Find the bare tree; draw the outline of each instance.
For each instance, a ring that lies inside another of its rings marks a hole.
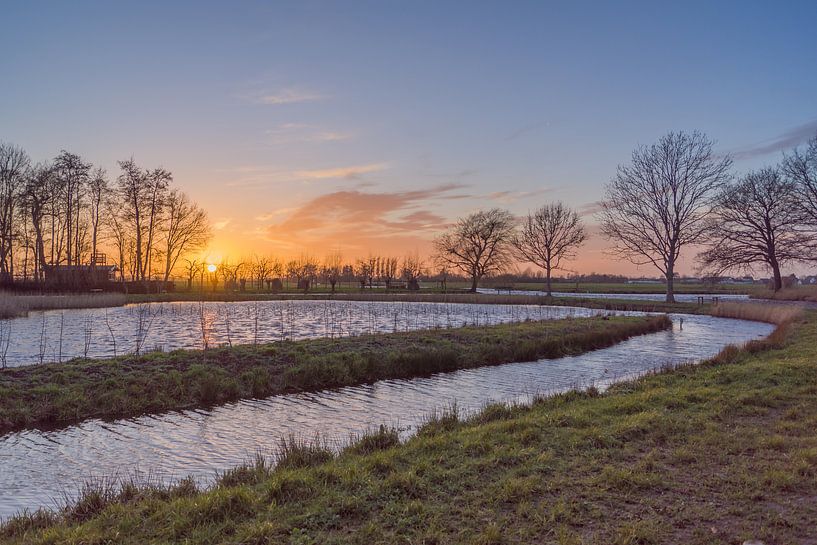
[[[700,132],[687,133],[679,132],[666,134],[654,145],[637,149],[633,152],[630,164],[619,166],[616,177],[608,184],[600,215],[602,232],[613,242],[611,251],[637,265],[652,265],[664,275],[667,285],[666,302],[674,302],[674,279],[676,262],[685,246],[701,242],[705,235],[705,219],[710,211],[714,193],[729,179],[730,158],[716,155],[713,151],[713,142]]]
[[[184,260],[184,269],[186,277],[187,287],[188,290],[192,290],[193,282],[196,276],[203,268],[205,264],[197,259],[193,258],[193,259],[188,258]],[[202,283],[202,290],[203,288],[203,281]]]
[[[256,281],[257,288],[260,290],[264,290],[264,285],[272,272],[273,260],[268,257],[258,256],[254,256],[252,260],[252,274]]]
[[[55,160],[54,165],[60,184],[64,204],[66,261],[68,265],[79,265],[81,258],[79,254],[79,234],[80,230],[79,221],[81,207],[80,203],[83,189],[88,179],[91,165],[83,161],[81,157],[75,154],[62,150]]]
[[[803,210],[799,207],[795,183],[783,179],[775,168],[766,168],[759,171],[750,173],[737,183],[725,187],[718,196],[712,217],[708,221],[710,236],[709,249],[699,255],[702,267],[717,274],[729,270],[749,270],[758,265],[766,265],[772,272],[775,292],[782,287],[781,264],[808,258],[810,235],[798,229],[803,219]]]
[[[120,282],[125,283],[126,269],[129,265],[133,270],[133,263],[128,264],[127,257],[129,253],[130,245],[126,223],[127,223],[127,218],[119,201],[115,199],[112,195],[108,195],[104,202],[106,213],[105,218],[105,222],[108,229],[109,237],[113,244],[117,252],[117,265],[119,269],[120,277]]]
[[[156,236],[163,218],[163,211],[166,204],[166,192],[173,178],[170,172],[161,168],[157,168],[145,173],[146,190],[147,196],[145,208],[147,223],[147,234],[143,267],[141,275],[142,279],[149,278],[152,271],[152,260],[156,246],[155,244]],[[181,197],[177,196],[177,201],[181,202]]]
[[[399,262],[397,258],[389,257],[384,257],[380,259],[379,268],[379,275],[383,281],[387,290],[389,290],[394,279],[398,276],[399,268]]]
[[[362,290],[366,287],[367,283],[371,286],[371,279],[374,273],[369,259],[357,259],[354,268],[354,273],[359,282],[361,290]]]
[[[341,276],[343,269],[343,260],[341,252],[337,251],[329,254],[325,257],[322,269],[323,274],[326,278],[331,287],[332,294],[336,292],[336,285]]]
[[[124,212],[133,234],[135,280],[147,281],[152,271],[151,264],[155,249],[156,235],[160,226],[166,191],[172,179],[170,172],[160,168],[149,171],[142,171],[132,158],[125,161],[120,161],[119,165],[122,171],[118,179],[118,183]]]
[[[527,216],[523,221],[521,228],[512,241],[519,257],[545,270],[547,283],[547,296],[552,295],[551,279],[553,270],[560,270],[563,261],[575,258],[575,252],[586,240],[587,234],[577,212],[559,202],[543,206]]]
[[[167,282],[179,258],[187,252],[203,248],[211,238],[211,231],[206,212],[200,208],[181,191],[174,189],[169,192],[166,201],[166,213],[164,235],[164,255],[165,259],[164,276],[164,282]]]
[[[89,180],[90,207],[89,211],[90,215],[92,232],[91,251],[91,268],[95,267],[97,259],[97,248],[98,244],[101,210],[104,205],[109,189],[108,179],[105,171],[102,167],[95,169]]]
[[[17,206],[20,199],[20,191],[24,186],[28,171],[30,167],[30,160],[25,151],[21,148],[10,144],[0,143],[0,283],[12,283],[14,274],[13,248],[14,244],[14,226]]]
[[[406,255],[403,259],[401,270],[401,275],[406,282],[406,287],[410,290],[419,290],[419,277],[425,273],[425,263],[417,252]]]
[[[510,242],[512,238],[514,226],[514,218],[509,212],[497,208],[484,211],[480,211],[458,220],[455,226],[434,241],[438,260],[443,263],[468,275],[471,279],[471,292],[476,292],[479,282],[484,276],[501,271],[511,260],[512,254]]]
[[[803,209],[805,227],[812,232],[817,232],[817,134],[809,140],[804,150],[795,149],[792,154],[785,157],[782,169],[787,180],[794,184],[799,206]],[[812,259],[817,259],[817,254],[812,254]]]

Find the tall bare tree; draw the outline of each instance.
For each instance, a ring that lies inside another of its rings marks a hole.
[[[335,251],[326,256],[322,268],[322,272],[330,285],[332,293],[335,293],[336,289],[336,285],[340,278],[343,270],[343,260],[342,255],[339,251]]]
[[[157,168],[150,171],[145,172],[145,179],[147,186],[147,196],[145,209],[147,222],[145,251],[143,267],[141,275],[143,279],[149,278],[152,271],[152,261],[156,248],[156,235],[164,218],[163,213],[166,202],[166,193],[173,178],[170,172],[161,168]]]
[[[62,150],[54,161],[54,166],[62,192],[65,234],[65,242],[66,260],[68,265],[79,265],[81,261],[80,250],[80,216],[82,192],[88,179],[91,167],[90,163],[86,163],[79,155]]]
[[[0,143],[0,283],[9,283],[13,281],[14,273],[14,229],[16,214],[16,207],[30,167],[30,160],[25,151],[21,148],[10,144]]]
[[[47,164],[38,164],[33,168],[23,191],[23,197],[28,206],[29,219],[34,233],[34,248],[35,258],[34,277],[35,281],[41,281],[43,272],[50,261],[46,261],[45,241],[46,233],[46,225],[45,220],[50,200],[53,194],[54,174],[53,168]]]
[[[811,236],[799,229],[803,219],[803,210],[798,205],[798,198],[795,183],[782,179],[777,169],[766,168],[748,174],[738,182],[725,187],[718,196],[712,216],[708,221],[710,241],[709,249],[699,255],[702,267],[717,274],[730,270],[750,270],[758,265],[765,266],[772,272],[775,292],[782,287],[781,265],[787,262],[798,261],[809,256]]]
[[[796,149],[784,159],[782,169],[787,180],[794,184],[798,200],[798,204],[804,213],[804,221],[806,229],[817,235],[817,134],[809,140],[804,150]],[[812,259],[817,259],[817,254],[812,254]]]
[[[407,254],[402,260],[401,275],[406,282],[406,287],[411,290],[419,290],[419,277],[425,273],[425,263],[417,252]]]
[[[168,193],[165,204],[166,214],[163,233],[164,239],[164,247],[163,251],[165,260],[163,281],[167,282],[180,257],[190,251],[201,249],[206,245],[211,236],[211,230],[206,212],[190,200],[187,195],[177,189],[173,189]]]
[[[514,218],[508,211],[495,208],[489,210],[476,212],[458,220],[455,226],[437,238],[434,243],[438,260],[454,269],[461,271],[471,279],[471,292],[476,292],[479,282],[484,276],[501,271],[510,261],[512,256],[511,242],[514,228]]]
[[[545,270],[548,296],[552,295],[551,279],[553,270],[560,270],[563,260],[574,259],[576,250],[586,241],[587,234],[578,213],[560,202],[543,206],[527,216],[523,221],[520,230],[514,235],[513,244],[519,257]]]
[[[713,142],[701,133],[672,132],[664,136],[654,145],[635,149],[629,164],[620,166],[614,179],[608,184],[600,215],[602,232],[612,241],[611,251],[637,265],[652,265],[666,277],[666,302],[674,302],[674,285],[675,265],[685,246],[701,242],[705,235],[705,219],[710,211],[714,194],[729,178],[731,159],[713,153]]]
[[[272,272],[273,261],[270,257],[262,256],[253,256],[251,264],[252,275],[256,280],[257,289],[262,290],[264,289],[264,285]]]
[[[88,183],[89,191],[89,210],[92,234],[91,237],[91,268],[95,267],[97,260],[98,247],[101,213],[105,203],[109,189],[109,184],[106,172],[103,168],[99,167],[93,171]]]

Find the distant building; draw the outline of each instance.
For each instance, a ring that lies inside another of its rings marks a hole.
[[[45,266],[43,270],[45,287],[49,289],[62,290],[88,290],[93,289],[110,290],[117,281],[116,274],[118,268],[113,265],[107,265],[106,254],[96,254],[92,256],[88,265],[59,265]]]
[[[117,267],[113,265],[57,265],[55,266],[46,266],[44,270],[46,287],[52,289],[64,289],[68,290],[87,289],[106,289],[116,282],[116,275]]]
[[[630,279],[626,282],[629,284],[660,284],[664,282],[660,279],[648,278],[640,278],[636,279]]]

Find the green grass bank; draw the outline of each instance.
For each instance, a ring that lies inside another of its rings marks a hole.
[[[91,418],[113,418],[182,409],[205,407],[239,399],[263,397],[279,393],[315,390],[365,383],[388,378],[405,378],[458,369],[543,358],[554,358],[609,346],[633,336],[658,331],[672,325],[665,316],[571,319],[374,335],[336,339],[319,339],[201,350],[189,350],[120,357],[107,360],[74,360],[64,363],[0,369],[0,433],[28,427],[68,424]]]
[[[87,488],[80,501],[60,513],[34,512],[11,520],[0,529],[1,538],[8,544],[184,543],[283,544],[498,544],[529,543],[642,545],[676,543],[699,545],[738,544],[751,538],[770,543],[813,543],[817,506],[817,355],[817,315],[811,313],[787,320],[769,339],[727,349],[705,364],[677,368],[617,385],[603,394],[593,390],[538,399],[528,406],[490,406],[478,414],[464,417],[453,412],[435,416],[413,437],[401,444],[392,431],[384,429],[363,438],[336,456],[318,446],[289,441],[281,447],[282,460],[275,468],[262,459],[224,474],[215,488],[201,492],[189,480],[170,486],[128,484]]]

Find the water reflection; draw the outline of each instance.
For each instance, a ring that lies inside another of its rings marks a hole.
[[[497,305],[475,304],[288,300],[274,301],[215,303],[155,303],[103,309],[82,309],[59,311],[33,312],[28,316],[5,321],[12,331],[6,357],[9,367],[47,362],[60,362],[77,357],[99,358],[157,349],[166,350],[224,345],[273,342],[284,339],[301,339],[319,337],[340,337],[363,334],[547,319],[590,316],[604,312],[599,310],[531,305]]]

